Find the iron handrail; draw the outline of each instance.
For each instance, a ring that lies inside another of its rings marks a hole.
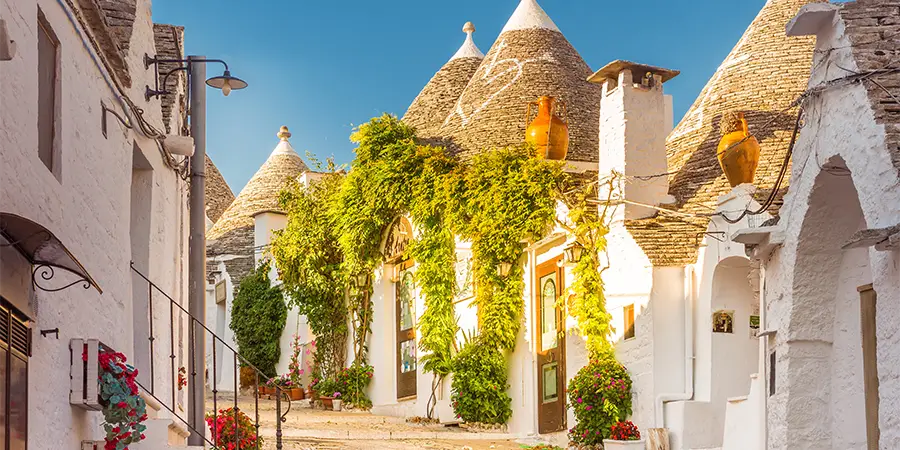
[[[194,361],[193,354],[197,338],[195,330],[197,325],[201,326],[202,339],[206,339],[206,332],[212,337],[212,377],[213,415],[214,423],[218,421],[217,350],[217,344],[221,344],[224,349],[232,353],[234,364],[234,394],[233,407],[235,423],[237,425],[239,411],[238,400],[240,379],[238,369],[241,365],[251,368],[254,374],[254,400],[255,416],[253,420],[256,438],[256,450],[259,450],[259,431],[260,427],[259,400],[259,389],[261,377],[268,383],[273,381],[237,351],[153,282],[144,274],[135,268],[132,260],[131,270],[148,283],[148,299],[150,363],[150,389],[138,381],[138,385],[192,431],[202,437],[206,443],[215,449],[218,441],[217,430],[213,427],[213,442],[207,438],[204,424],[191,424],[175,412],[176,400],[176,392],[179,388],[176,379],[175,356],[175,310],[189,318],[188,329],[189,333],[188,344],[191,355],[190,361]],[[170,335],[170,353],[172,400],[171,407],[155,394],[155,345],[153,307],[153,292],[161,294],[169,301]],[[279,386],[275,384],[276,420],[276,450],[282,450],[282,425],[291,409],[290,396]],[[193,367],[190,375],[192,384],[197,385],[197,367]],[[235,448],[239,449],[240,433],[235,433]],[[287,408],[282,414],[282,396],[287,399]],[[204,366],[201,370],[206,371],[206,360],[204,357]],[[205,375],[202,389],[206,388]]]

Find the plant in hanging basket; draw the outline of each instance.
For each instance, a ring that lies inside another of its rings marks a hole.
[[[98,355],[99,369],[99,383],[100,401],[104,418],[103,427],[106,433],[104,450],[126,450],[129,445],[139,442],[145,438],[143,432],[147,429],[143,422],[147,420],[146,403],[140,395],[136,380],[139,371],[126,363],[127,359],[123,354],[110,351],[104,351]],[[83,360],[87,362],[87,351],[83,355]]]
[[[232,450],[245,450],[263,448],[263,438],[257,437],[256,430],[250,418],[237,408],[220,409],[217,413],[206,413],[206,421],[210,429],[210,433],[216,448]]]

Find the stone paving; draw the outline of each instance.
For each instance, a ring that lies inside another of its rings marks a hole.
[[[450,427],[434,424],[414,424],[397,417],[378,416],[365,411],[326,411],[320,408],[311,408],[307,400],[293,402],[286,422],[282,424],[284,450],[381,449],[490,450],[507,450],[529,448],[517,442],[510,434],[499,432],[473,432],[457,427]],[[275,402],[271,400],[259,400],[260,433],[265,441],[264,450],[275,450]],[[252,417],[254,409],[254,398],[241,396],[239,400],[240,408]]]

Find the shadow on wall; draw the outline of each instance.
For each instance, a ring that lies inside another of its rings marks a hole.
[[[684,207],[698,192],[704,186],[711,183],[718,183],[717,190],[724,194],[731,188],[720,168],[717,156],[717,147],[722,135],[719,128],[723,114],[718,114],[713,118],[708,132],[696,149],[670,182],[670,194],[676,197],[678,209]],[[753,110],[743,111],[751,132],[761,144],[762,149],[757,177],[774,177],[780,167],[786,148],[778,148],[766,141],[776,137],[776,131],[792,131],[796,120],[796,114]],[[681,139],[690,139],[690,135]]]

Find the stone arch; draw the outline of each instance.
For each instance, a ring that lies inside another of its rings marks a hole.
[[[855,355],[843,353],[844,348],[837,324],[846,319],[837,310],[839,299],[838,293],[842,288],[842,265],[849,253],[841,247],[853,233],[866,225],[856,186],[843,157],[833,156],[825,163],[813,182],[808,199],[808,207],[802,219],[797,240],[791,291],[791,303],[782,336],[775,337],[780,343],[776,370],[783,373],[776,378],[784,383],[777,394],[785,396],[788,448],[851,448],[833,445],[846,437],[833,435],[833,430],[838,429],[837,419],[842,413],[833,407],[836,394],[855,386],[840,385],[840,378],[847,376],[835,362]],[[868,271],[868,256],[865,249],[858,249],[856,257],[861,257]]]
[[[758,315],[758,303],[751,284],[751,266],[748,258],[737,256],[730,256],[719,261],[713,273],[712,284],[711,313],[713,317],[712,342],[712,399],[717,407],[722,407],[722,416],[724,417],[725,400],[729,398],[748,395],[750,386],[750,376],[758,371],[758,340],[751,334],[750,323],[750,315]],[[729,329],[724,331],[716,326],[716,314],[730,321]]]

